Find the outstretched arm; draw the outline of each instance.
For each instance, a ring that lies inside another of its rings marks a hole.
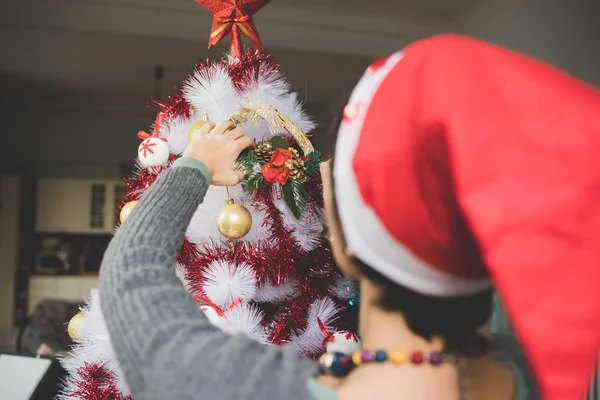
[[[239,179],[230,167],[243,147],[230,147],[232,161],[228,168],[220,168],[210,161],[205,164],[197,159],[203,155],[192,152],[175,162],[171,168],[161,174],[153,185],[144,195],[132,214],[114,237],[104,257],[100,275],[100,291],[102,308],[116,356],[135,399],[161,400],[168,399],[292,399],[305,400],[308,396],[306,380],[315,370],[312,362],[299,359],[292,348],[268,348],[242,335],[230,336],[213,327],[175,275],[173,267],[187,227],[197,207],[202,201],[211,181],[217,179],[223,184],[235,184]],[[213,138],[216,142],[208,143],[207,147],[223,148],[223,138]]]

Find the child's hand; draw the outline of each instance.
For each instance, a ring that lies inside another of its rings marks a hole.
[[[232,121],[224,121],[215,126],[215,123],[207,122],[193,138],[182,156],[195,158],[204,163],[211,173],[211,184],[218,186],[233,186],[242,181],[244,175],[242,171],[235,170],[234,166],[239,155],[243,150],[254,145],[253,139],[243,134]]]

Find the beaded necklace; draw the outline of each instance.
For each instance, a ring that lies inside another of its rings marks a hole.
[[[340,378],[348,375],[352,370],[361,365],[372,363],[380,363],[389,362],[395,365],[402,365],[408,362],[414,365],[428,364],[434,366],[438,366],[446,362],[454,363],[458,371],[458,382],[459,396],[460,400],[466,400],[465,370],[464,359],[455,355],[438,352],[425,353],[420,351],[413,351],[410,355],[402,350],[395,350],[388,353],[381,350],[375,351],[364,350],[357,351],[349,355],[341,353],[326,353],[321,356],[319,360],[320,369],[319,373]]]
[[[341,353],[325,353],[319,358],[320,373],[337,377],[343,377],[349,374],[352,370],[361,365],[372,363],[380,363],[389,362],[395,365],[402,365],[408,363],[415,365],[428,364],[434,366],[438,366],[445,362],[457,363],[457,357],[453,355],[439,352],[426,353],[419,351],[414,351],[409,354],[401,350],[396,350],[389,352],[381,350],[375,351],[364,350],[357,351],[349,355]]]

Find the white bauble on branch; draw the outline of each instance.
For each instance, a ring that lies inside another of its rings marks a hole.
[[[138,149],[138,157],[141,164],[145,167],[160,167],[165,165],[168,163],[170,154],[169,147],[165,140],[157,137],[151,137],[144,140],[140,145]]]
[[[341,330],[332,334],[331,340],[327,342],[326,348],[328,353],[341,353],[349,355],[361,349],[361,343],[359,338],[353,333],[345,330]]]

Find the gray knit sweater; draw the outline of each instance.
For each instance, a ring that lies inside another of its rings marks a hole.
[[[187,227],[196,209],[203,199],[210,182],[206,167],[195,159],[180,158],[169,170],[162,173],[142,198],[129,218],[118,231],[105,254],[101,267],[99,290],[103,312],[117,358],[135,400],[219,400],[268,399],[305,400],[310,398],[306,383],[308,378],[316,371],[314,362],[299,359],[293,348],[265,347],[242,335],[230,336],[213,327],[174,273],[175,261]]]

